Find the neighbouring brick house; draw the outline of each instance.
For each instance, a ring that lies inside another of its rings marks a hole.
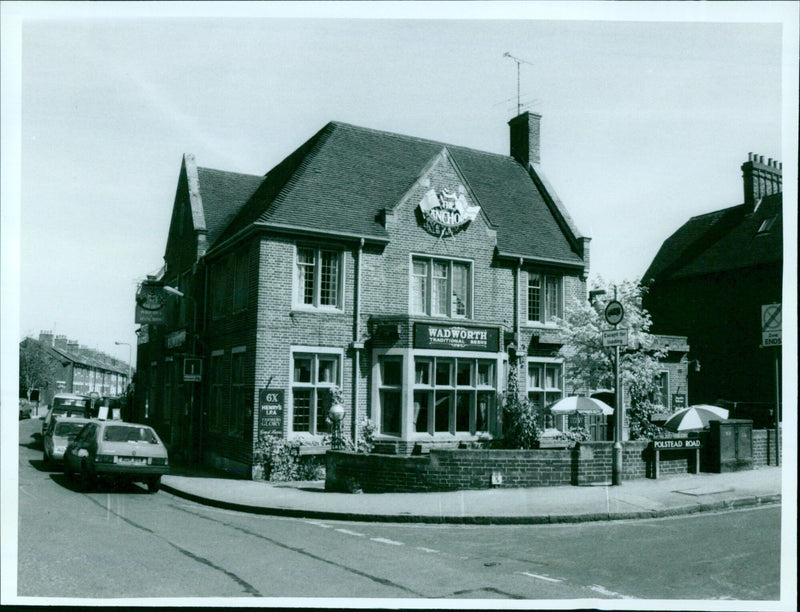
[[[782,230],[782,164],[751,153],[743,165],[744,203],[692,218],[666,240],[642,278],[649,290],[643,300],[652,317],[654,333],[686,335],[691,349],[689,366],[690,404],[711,403],[733,409],[732,417],[753,418],[757,426],[770,424],[770,412],[776,405],[776,357],[780,357],[779,348],[762,348],[762,306],[781,302],[783,253]]]
[[[509,361],[519,364],[525,391],[542,408],[564,395],[563,363],[555,357],[560,345],[553,317],[562,315],[566,302],[586,299],[590,238],[581,235],[539,167],[539,115],[524,113],[510,121],[511,156],[496,154],[334,122],[328,124],[263,177],[199,168],[190,154],[183,157],[162,274],[148,282],[180,290],[187,298],[164,296],[172,316],[166,325],[142,325],[138,350],[137,417],[154,424],[174,449],[221,468],[249,472],[258,432],[275,431],[283,436],[318,441],[328,429],[328,390],[336,385],[343,391],[344,430],[350,438],[365,417],[374,422],[379,450],[403,455],[415,448],[446,447],[500,433],[502,422],[498,400],[506,385]],[[187,358],[203,360],[201,382],[184,381]]]
[[[26,338],[20,343],[35,342],[42,346],[54,365],[54,380],[44,389],[39,389],[39,404],[50,404],[54,395],[58,392],[81,394],[86,395],[93,392],[105,397],[114,397],[124,395],[128,386],[128,365],[102,352],[80,345],[77,341],[69,339],[63,335],[54,335],[52,331],[41,331],[38,339]]]

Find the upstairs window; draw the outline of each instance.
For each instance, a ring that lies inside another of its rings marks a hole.
[[[319,308],[338,309],[342,307],[341,293],[342,259],[340,252],[298,246],[296,260],[295,305],[305,308]]]
[[[456,318],[469,318],[471,314],[471,283],[470,264],[466,262],[432,258],[414,257],[412,261],[410,299],[410,309],[412,314]]]
[[[757,235],[764,235],[769,233],[772,229],[777,219],[777,215],[775,215],[764,219],[760,225],[757,231]]]
[[[553,321],[555,317],[563,317],[562,277],[535,273],[529,273],[527,291],[527,321],[535,323],[548,323]]]

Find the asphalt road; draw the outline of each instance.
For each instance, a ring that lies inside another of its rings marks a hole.
[[[489,526],[374,524],[258,516],[202,506],[162,492],[151,494],[136,484],[120,490],[103,486],[90,493],[79,492],[60,472],[43,469],[38,435],[40,420],[20,423],[18,595],[40,597],[118,598],[255,597],[327,598],[317,601],[304,599],[302,605],[330,605],[330,598],[565,599],[709,599],[766,600],[779,598],[780,560],[780,506],[669,519],[532,526]]]

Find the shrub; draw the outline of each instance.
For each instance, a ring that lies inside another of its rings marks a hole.
[[[535,405],[529,400],[521,395],[519,391],[518,370],[516,363],[512,362],[509,371],[507,390],[505,395],[504,408],[504,423],[503,432],[504,444],[505,448],[522,449],[531,449],[536,447],[541,432],[538,422],[538,417]]]

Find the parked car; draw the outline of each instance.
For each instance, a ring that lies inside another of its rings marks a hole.
[[[154,430],[147,425],[117,421],[102,421],[94,420],[86,424],[66,450],[64,456],[64,469],[68,477],[79,476],[84,489],[88,490],[93,488],[99,476],[113,480],[145,483],[152,494],[160,489],[161,475],[168,473],[168,454],[166,448]]]
[[[19,399],[19,420],[27,419],[31,418],[32,410],[30,405],[27,400]]]
[[[88,418],[91,416],[90,411],[90,401],[88,397],[81,395],[69,393],[59,393],[54,396],[51,406],[44,419],[41,432],[43,437],[54,416],[62,416]]]
[[[45,431],[43,439],[43,461],[45,466],[49,467],[55,462],[62,462],[67,447],[90,420],[85,418],[68,417],[56,416]]]

